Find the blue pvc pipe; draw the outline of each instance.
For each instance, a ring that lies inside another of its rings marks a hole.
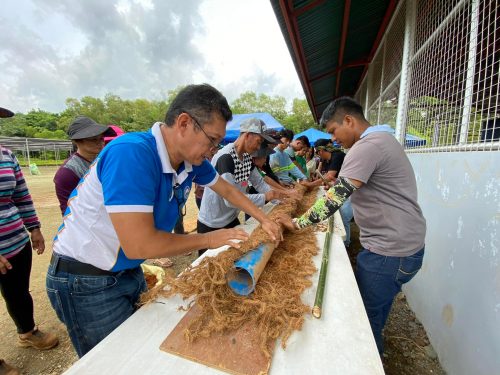
[[[228,285],[236,294],[246,296],[253,292],[256,284],[270,257],[274,249],[274,245],[269,243],[261,244],[255,249],[248,252],[243,256],[234,262],[234,267],[228,274]]]

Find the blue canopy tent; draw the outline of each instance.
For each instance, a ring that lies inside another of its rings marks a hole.
[[[315,142],[319,139],[331,139],[331,135],[327,133],[314,128],[310,128],[308,129],[295,135],[294,138],[295,139],[301,136],[307,136],[308,139],[312,146],[314,146]]]
[[[233,119],[227,123],[226,130],[226,135],[223,140],[223,143],[229,143],[234,141],[238,138],[240,131],[240,125],[243,120],[250,118],[257,118],[263,121],[266,125],[268,129],[281,130],[284,128],[273,116],[268,113],[251,113],[247,114],[237,114],[233,115]]]
[[[325,132],[312,128],[310,128],[294,136],[294,140],[298,137],[303,135],[307,136],[312,146],[314,146],[314,144],[317,140],[322,138],[331,139],[331,135]],[[405,139],[405,144],[407,148],[423,146],[426,144],[426,140],[418,137],[414,135],[407,133]],[[395,133],[394,129],[392,129],[392,133]]]

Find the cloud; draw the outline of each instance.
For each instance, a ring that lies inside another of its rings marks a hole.
[[[45,42],[32,26],[16,22],[13,18],[0,20],[0,41],[2,48],[0,62],[2,89],[10,96],[0,95],[1,102],[17,110],[24,110],[35,107],[51,110],[61,110],[67,97],[79,97],[87,95],[101,97],[109,92],[128,98],[140,97],[159,98],[172,88],[191,81],[192,72],[203,58],[191,42],[203,23],[197,10],[198,4],[193,1],[173,2],[159,1],[148,5],[140,2],[114,2],[97,0],[76,2],[64,2],[49,0],[37,0],[35,12],[41,20],[55,13],[62,15],[74,28],[83,34],[87,43],[75,54],[69,57]],[[54,28],[53,33],[64,33],[68,30]]]
[[[63,2],[56,0],[7,0],[6,11],[0,20],[0,104],[17,111],[26,111],[34,107],[57,112],[65,108],[65,98],[87,96],[102,97],[108,92],[127,98],[163,99],[168,91],[180,85],[208,82],[216,86],[231,100],[246,90],[276,94],[283,92],[301,95],[298,79],[285,79],[283,74],[296,76],[279,30],[274,24],[272,43],[259,42],[260,38],[271,31],[252,32],[252,24],[248,25],[241,19],[228,18],[228,12],[238,18],[247,9],[258,13],[259,6],[245,2],[213,0],[203,2],[192,0],[118,0],[112,1],[92,0]],[[280,67],[266,58],[275,48],[275,43],[281,43],[280,53],[289,60],[287,67]],[[262,52],[262,57],[255,53],[255,58],[239,61],[247,51],[241,49],[244,45]],[[267,8],[265,17],[276,23],[270,5],[263,1]]]

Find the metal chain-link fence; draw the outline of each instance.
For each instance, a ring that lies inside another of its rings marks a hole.
[[[356,99],[363,105],[367,119],[373,124],[388,124],[395,128],[396,137],[412,152],[429,152],[463,150],[500,150],[500,112],[498,107],[500,94],[500,0],[408,0],[400,2],[356,95]]]

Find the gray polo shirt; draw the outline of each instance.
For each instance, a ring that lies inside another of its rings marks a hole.
[[[392,134],[380,130],[367,134],[353,145],[346,156],[339,176],[361,181],[365,184],[353,193],[351,199],[355,220],[360,229],[360,241],[363,247],[377,254],[388,256],[409,256],[422,249],[425,241],[426,225],[421,209],[417,201],[417,190],[415,177],[412,167],[404,150]]]

